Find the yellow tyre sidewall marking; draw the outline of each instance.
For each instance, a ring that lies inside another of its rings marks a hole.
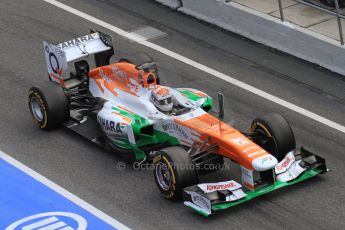
[[[268,137],[272,137],[271,133],[269,131],[263,124],[259,122],[255,122],[252,127],[252,131],[253,133],[257,126],[258,126],[264,130],[268,136]]]
[[[170,194],[166,194],[164,195],[168,198],[172,198],[174,195],[176,188],[176,182],[175,173],[171,164],[169,160],[164,156],[162,156],[162,160],[164,160],[166,164],[167,164],[172,177],[171,190],[169,193]]]
[[[36,125],[40,128],[45,128],[47,124],[47,113],[45,104],[40,94],[34,91],[30,91],[29,94],[30,99],[31,97],[35,97],[39,99],[40,104],[43,114],[43,123],[40,124],[36,119],[34,115],[33,118],[33,119]],[[30,108],[31,110],[33,109],[31,108]],[[33,114],[33,111],[32,112]]]

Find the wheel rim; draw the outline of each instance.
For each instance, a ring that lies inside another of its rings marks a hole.
[[[255,136],[256,134],[259,138],[258,142],[259,146],[260,146],[268,152],[272,154],[273,155],[277,155],[278,151],[278,148],[276,143],[273,137],[268,137],[266,132],[264,130],[258,129],[255,132]]]
[[[43,112],[41,106],[41,104],[38,98],[36,97],[32,97],[30,100],[31,110],[33,114],[35,119],[39,122],[42,122],[43,118]]]
[[[156,177],[158,182],[160,186],[163,190],[169,190],[169,189],[171,185],[171,177],[170,172],[166,163],[160,162],[156,164]]]

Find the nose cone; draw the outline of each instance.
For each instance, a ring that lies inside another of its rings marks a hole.
[[[275,157],[269,154],[267,154],[265,155],[255,159],[252,161],[252,165],[255,171],[263,171],[274,168],[277,165],[278,161]]]

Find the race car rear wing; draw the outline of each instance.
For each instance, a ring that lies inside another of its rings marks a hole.
[[[64,74],[67,68],[68,63],[81,58],[94,54],[95,58],[96,67],[109,64],[110,57],[114,54],[114,50],[111,36],[106,34],[99,31],[95,31],[91,30],[91,33],[56,45],[50,44],[48,42],[44,41],[45,58],[49,75],[53,80],[58,82],[61,84],[65,78]]]
[[[76,38],[56,45],[58,49],[59,49],[65,52],[67,63],[83,57],[86,57],[93,54],[103,52],[109,50],[113,48],[112,39],[110,35],[105,34],[101,32],[97,32],[91,31],[92,33],[87,35]]]

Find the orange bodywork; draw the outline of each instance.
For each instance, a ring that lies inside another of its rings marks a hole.
[[[185,121],[183,121],[176,118],[173,120],[178,124],[193,130],[201,135],[199,140],[204,141],[210,138],[209,145],[216,144],[219,148],[217,153],[237,162],[242,165],[248,169],[253,170],[252,161],[255,159],[263,156],[269,154],[259,146],[253,142],[249,139],[243,134],[236,129],[209,114],[205,114]]]
[[[143,87],[147,88],[156,85],[156,79],[154,74],[145,72],[141,70],[136,69],[134,64],[129,63],[125,62],[117,63],[92,69],[89,73],[89,77],[93,79],[96,83],[102,92],[104,92],[103,85],[115,96],[117,96],[119,91],[123,91],[131,94],[135,96],[138,96],[139,87]],[[154,81],[148,84],[148,76],[150,75],[154,77]]]

